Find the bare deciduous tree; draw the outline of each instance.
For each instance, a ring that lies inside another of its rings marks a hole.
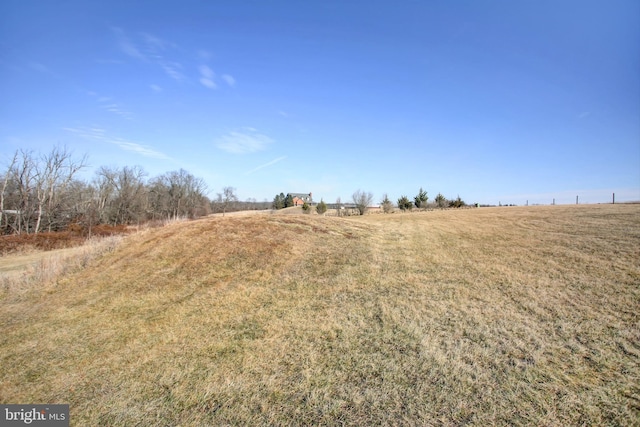
[[[373,193],[367,192],[361,190],[357,190],[357,191],[353,193],[352,198],[355,205],[356,209],[360,215],[364,215],[371,204],[373,200]]]
[[[15,216],[14,230],[19,234],[23,232],[29,233],[31,226],[31,220],[33,216],[33,200],[32,193],[35,182],[35,166],[32,152],[28,151],[20,150],[19,156],[19,160],[16,164],[13,171],[13,178],[15,182],[17,199],[15,205],[17,213]]]
[[[86,164],[86,155],[79,159],[64,147],[55,146],[49,153],[39,155],[27,150],[17,150],[5,169],[0,172],[0,234],[17,233],[26,233],[64,230],[74,222],[90,230],[94,224],[129,224],[155,218],[197,217],[208,214],[212,205],[206,194],[206,184],[183,169],[164,174],[147,184],[145,171],[139,166],[118,168],[102,167],[98,170],[91,184],[74,178]],[[221,198],[223,211],[236,208],[237,198],[232,187],[226,187]]]
[[[115,193],[115,186],[111,183],[115,181],[116,171],[106,167],[101,167],[96,173],[92,183],[95,191],[94,198],[95,196],[96,209],[99,223],[109,223],[109,214],[107,209],[108,205],[114,197]]]
[[[71,153],[66,148],[54,147],[50,153],[41,157],[35,164],[35,168],[36,184],[35,188],[37,207],[37,216],[35,228],[35,234],[40,231],[43,216],[46,216],[48,220],[48,230],[52,231],[53,220],[56,216],[60,216],[60,212],[55,212],[57,193],[63,191],[66,186],[70,183],[76,173],[86,165],[86,156],[78,161],[74,161]]]
[[[9,165],[6,170],[2,188],[0,195],[0,234],[3,234],[6,227],[4,223],[4,219],[6,215],[6,223],[8,226],[8,215],[4,209],[5,195],[9,181],[15,165],[18,159],[18,152],[16,152],[13,157]]]
[[[69,217],[64,211],[60,198],[65,188],[71,181],[76,173],[85,166],[86,156],[79,160],[74,160],[71,153],[65,148],[55,147],[50,153],[37,157],[30,151],[21,150],[16,152],[10,165],[6,172],[2,188],[2,194],[0,202],[0,208],[3,214],[0,220],[0,229],[7,230],[9,225],[9,218],[5,210],[8,201],[11,206],[9,210],[13,215],[14,221],[12,227],[14,232],[19,233],[41,232],[46,221],[47,230],[52,231],[55,221],[64,218],[68,221]]]
[[[134,223],[144,219],[147,204],[146,189],[144,178],[146,174],[143,169],[138,166],[130,167],[126,166],[119,170],[102,167],[98,172],[98,181],[101,186],[100,190],[101,204],[104,211],[101,216],[104,222],[114,223],[114,225]]]
[[[217,193],[217,198],[216,202],[222,210],[224,216],[226,212],[233,204],[237,202],[238,198],[235,194],[235,188],[231,187],[223,187],[223,193]]]
[[[192,218],[208,212],[208,202],[204,193],[206,190],[206,185],[202,179],[193,176],[183,169],[178,171],[168,172],[153,180],[150,185],[149,191],[152,214],[174,219],[185,216]]]

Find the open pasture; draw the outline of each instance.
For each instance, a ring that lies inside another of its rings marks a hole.
[[[0,292],[0,403],[69,403],[72,425],[606,425],[637,425],[640,417],[640,205],[597,205],[467,209],[343,218],[296,215],[265,215],[216,217],[146,230],[125,238],[117,248],[50,282],[14,289],[8,283]]]

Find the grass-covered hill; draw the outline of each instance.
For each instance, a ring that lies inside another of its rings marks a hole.
[[[130,235],[114,250],[51,282],[18,291],[7,285],[0,295],[0,403],[70,403],[72,425],[475,425],[634,425],[640,416],[640,206],[613,206],[495,208],[338,218],[298,215],[227,216],[175,224]]]

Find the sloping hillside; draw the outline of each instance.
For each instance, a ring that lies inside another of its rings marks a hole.
[[[55,284],[23,293],[4,292],[1,300],[0,401],[70,403],[73,425],[245,425],[508,424],[512,425],[633,424],[640,414],[640,317],[640,210],[633,206],[484,209],[351,218],[284,215],[212,218],[147,231],[128,237],[120,247],[76,273],[60,278]]]

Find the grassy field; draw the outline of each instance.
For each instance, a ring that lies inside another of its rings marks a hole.
[[[575,206],[488,208],[342,218],[294,215],[227,216],[171,225],[127,236],[115,249],[52,281],[16,288],[8,281],[0,292],[0,403],[69,403],[73,425],[135,426],[148,425],[640,425],[640,205]]]

